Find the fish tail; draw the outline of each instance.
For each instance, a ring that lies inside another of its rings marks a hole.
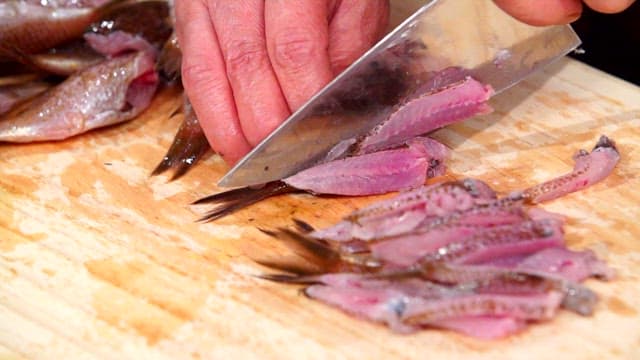
[[[259,189],[248,187],[235,189],[205,197],[195,201],[192,205],[215,203],[220,204],[213,209],[198,221],[204,222],[216,220],[267,198],[278,195],[299,191],[281,181],[275,181],[265,185]]]
[[[310,233],[315,231],[315,228],[306,222],[302,220],[295,218],[292,219],[297,230],[302,233]]]
[[[176,180],[185,174],[200,160],[205,156],[210,149],[208,141],[195,117],[194,112],[188,107],[185,112],[185,118],[179,128],[169,149],[160,162],[152,172],[150,176],[157,176],[171,169],[175,170],[169,181]]]
[[[594,147],[593,150],[595,150],[599,148],[611,148],[615,151],[619,153],[615,141],[611,139],[605,135],[601,135],[598,141]]]
[[[592,315],[596,304],[598,301],[598,297],[596,293],[586,287],[576,283],[569,283],[564,286],[562,290],[564,297],[561,306],[566,309],[583,316],[588,316]]]
[[[161,73],[168,82],[174,82],[181,76],[181,66],[182,54],[178,44],[175,30],[167,41],[166,41],[161,50],[158,59],[158,67],[161,71]]]
[[[318,240],[297,232],[284,228],[280,228],[274,231],[259,229],[264,233],[281,241],[289,248],[309,262],[317,265],[322,268],[327,268],[340,260],[340,255],[338,251],[327,244]]]

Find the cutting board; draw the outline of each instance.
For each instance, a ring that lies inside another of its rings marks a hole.
[[[267,255],[286,256],[286,251],[257,229],[291,225],[293,216],[318,227],[327,226],[349,212],[386,196],[353,198],[323,197],[295,194],[270,199],[213,223],[194,222],[207,208],[188,205],[193,200],[220,190],[214,185],[227,168],[218,156],[209,156],[184,177],[174,182],[148,175],[167,150],[182,118],[169,116],[181,103],[179,90],[162,88],[149,110],[131,122],[56,143],[0,146],[0,358],[89,359],[93,358],[170,359],[186,358],[335,359],[377,358],[490,359],[640,359],[640,216],[640,179],[640,88],[572,60],[563,59],[491,101],[496,112],[437,131],[433,136],[453,149],[447,178],[478,177],[504,192],[530,185],[571,170],[573,153],[580,148],[591,148],[601,133],[615,139],[623,157],[612,175],[596,186],[546,204],[544,208],[569,215],[566,239],[572,249],[592,249],[617,271],[618,277],[609,283],[590,280],[585,283],[601,297],[592,317],[581,317],[563,310],[554,321],[533,325],[520,334],[498,341],[481,341],[446,331],[427,330],[411,335],[396,335],[383,326],[359,320],[300,295],[299,287],[269,283],[254,276],[266,272],[251,259]],[[396,6],[392,15],[397,19],[402,8]]]

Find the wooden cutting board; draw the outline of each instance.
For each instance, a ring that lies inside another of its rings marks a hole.
[[[265,272],[250,259],[265,254],[285,254],[284,250],[256,229],[290,225],[293,216],[319,227],[327,226],[350,211],[380,198],[318,198],[307,195],[291,195],[270,199],[217,222],[204,224],[193,222],[207,209],[187,205],[193,200],[216,191],[215,182],[228,168],[214,155],[178,181],[168,183],[165,177],[150,178],[149,174],[168,147],[182,118],[168,118],[181,101],[177,90],[163,89],[147,112],[129,123],[53,144],[0,145],[0,358],[80,359],[85,358],[147,359],[208,358],[324,358],[543,359],[640,359],[640,205],[640,180],[640,88],[566,58],[493,100],[495,113],[438,131],[434,136],[453,149],[448,178],[471,176],[482,179],[504,192],[533,184],[572,169],[571,155],[579,148],[591,148],[601,133],[616,140],[623,158],[611,177],[587,190],[552,202],[544,207],[571,216],[565,234],[571,249],[593,249],[616,269],[619,278],[607,283],[591,280],[586,283],[601,296],[593,317],[585,318],[564,311],[552,322],[534,325],[519,335],[493,342],[480,341],[450,332],[430,330],[411,335],[397,335],[378,325],[360,321],[302,296],[298,287],[279,285],[259,280],[254,275]]]

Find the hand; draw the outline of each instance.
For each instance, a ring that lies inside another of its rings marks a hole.
[[[236,162],[270,133],[293,112],[378,41],[386,29],[389,11],[389,0],[175,0],[177,36],[183,53],[182,74],[184,87],[211,146],[231,165]]]
[[[537,26],[561,24],[568,24],[578,19],[582,12],[583,2],[593,10],[604,13],[615,13],[620,12],[632,5],[635,0],[528,0],[494,0],[497,5],[506,12],[518,19],[526,23]]]

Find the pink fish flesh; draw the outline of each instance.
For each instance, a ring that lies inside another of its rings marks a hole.
[[[367,153],[394,146],[414,137],[421,135],[453,123],[475,116],[489,113],[493,109],[486,103],[494,92],[490,86],[482,84],[471,77],[467,77],[463,80],[441,89],[427,93],[404,104],[383,123],[375,128],[370,135],[366,136],[360,144],[360,153]]]
[[[491,340],[503,338],[520,332],[526,328],[526,321],[509,317],[481,316],[467,316],[442,320],[431,325],[433,326],[454,331],[476,338],[484,340]]]
[[[524,197],[533,203],[538,203],[552,200],[583,189],[601,181],[611,173],[620,159],[620,155],[616,147],[615,142],[603,135],[599,140],[590,153],[585,150],[581,150],[576,153],[573,158],[575,162],[573,172],[524,190]]]
[[[525,258],[514,266],[513,269],[541,272],[547,274],[552,274],[574,282],[582,281],[590,277],[595,277],[606,280],[614,279],[615,275],[615,271],[609,267],[606,263],[598,258],[592,250],[575,251],[562,247],[554,247],[552,248],[544,249]]]
[[[28,108],[17,114],[9,113],[0,121],[0,141],[21,142],[60,140],[97,128],[119,123],[132,119],[143,111],[149,104],[157,88],[158,78],[155,72],[153,59],[146,53],[138,52],[107,60],[72,76],[34,101]]]
[[[480,263],[495,258],[533,252],[545,248],[564,245],[563,230],[559,224],[548,221],[526,221],[519,224],[490,228],[461,241],[449,244],[422,258],[421,261],[444,261],[465,264]]]
[[[356,196],[365,195],[381,194],[393,191],[409,190],[423,185],[428,178],[444,174],[443,162],[448,154],[445,147],[434,140],[426,138],[418,138],[409,142],[407,147],[377,152],[333,161],[309,168],[281,181],[295,188],[318,194],[331,194]]]
[[[449,287],[415,279],[396,281],[367,280],[354,274],[344,274],[326,275],[318,279],[319,284],[310,286],[304,291],[308,296],[369,320],[388,324],[394,330],[400,332],[416,331],[418,326],[426,325],[444,327],[455,319],[472,318],[479,320],[484,317],[508,317],[520,320],[537,320],[550,318],[555,312],[562,298],[562,294],[554,291],[525,295],[481,294],[468,287]],[[487,325],[495,323],[490,320]]]
[[[350,157],[329,162],[310,168],[280,181],[276,181],[257,188],[248,187],[236,189],[216,194],[199,199],[193,204],[215,203],[220,204],[203,217],[201,221],[215,220],[269,197],[281,194],[302,191],[319,194],[348,195],[354,196],[379,194],[394,191],[405,190],[423,185],[428,177],[440,175],[444,170],[445,157],[448,153],[445,147],[434,140],[418,138],[408,142],[405,146],[375,153]]]
[[[466,210],[478,203],[483,203],[495,197],[495,193],[483,182],[471,179],[466,179],[456,182],[442,182],[427,186],[422,186],[414,190],[403,192],[389,199],[378,202],[350,214],[342,221],[331,227],[313,232],[310,236],[335,241],[346,241],[354,239],[370,240],[376,238],[394,236],[409,232],[417,228],[424,223],[425,219],[439,217],[458,211]]]
[[[116,56],[126,52],[135,51],[141,51],[150,54],[155,58],[159,51],[154,47],[144,38],[138,35],[131,34],[123,31],[116,31],[106,35],[91,33],[84,34],[84,38],[89,45],[97,52],[106,56]]]

